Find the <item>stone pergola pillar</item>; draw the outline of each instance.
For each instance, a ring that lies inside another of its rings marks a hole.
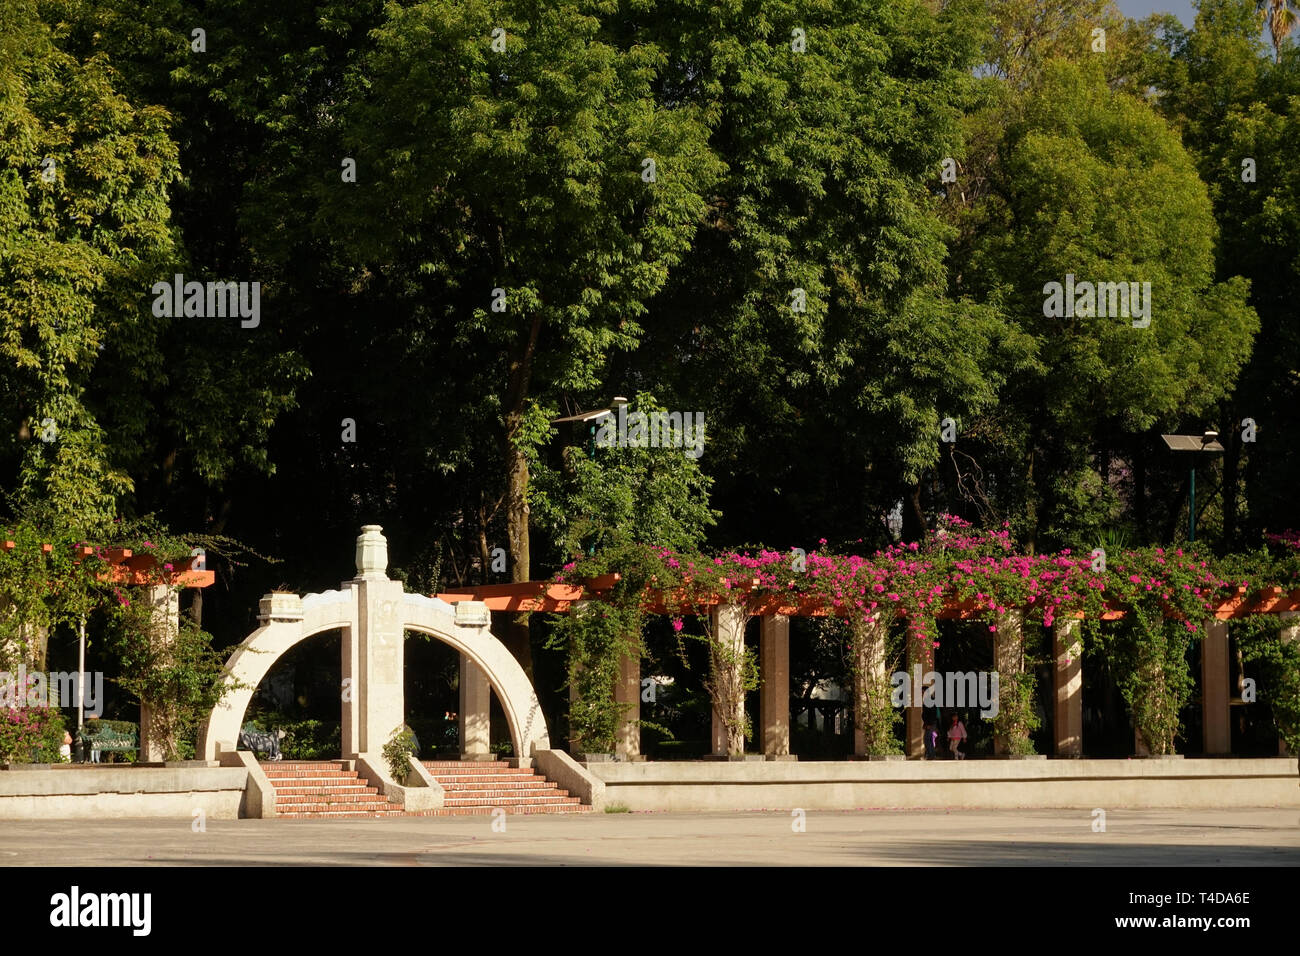
[[[1054,721],[1055,755],[1059,757],[1082,757],[1082,722],[1083,710],[1082,689],[1083,683],[1081,653],[1082,649],[1078,634],[1081,622],[1076,619],[1056,620],[1053,631],[1054,679]]]
[[[785,615],[766,615],[760,618],[760,717],[762,728],[762,749],[769,760],[790,757],[789,656],[789,617]]]
[[[365,525],[357,540],[356,555],[357,577],[346,583],[357,590],[359,626],[355,632],[350,628],[344,628],[342,655],[346,677],[353,677],[350,694],[343,701],[343,758],[352,760],[361,755],[373,755],[377,760],[384,746],[404,722],[404,637],[400,613],[404,592],[403,582],[389,580],[386,574],[388,560],[387,543],[378,525]]]
[[[864,728],[867,722],[871,705],[880,706],[882,697],[886,703],[890,697],[890,685],[886,671],[886,648],[888,627],[875,618],[870,621],[853,621],[854,681],[853,696],[854,732],[853,753],[856,758],[880,752],[878,747],[873,747]]]
[[[639,655],[628,655],[623,658],[620,665],[620,673],[615,688],[614,698],[616,703],[625,706],[615,737],[615,754],[625,759],[632,759],[640,757],[640,722],[641,662]]]
[[[1201,647],[1203,751],[1207,755],[1230,755],[1231,749],[1230,685],[1228,628],[1225,621],[1214,620],[1207,623]]]
[[[166,701],[142,702],[140,706],[139,743],[139,754],[141,762],[161,762],[167,760],[167,752],[174,744],[169,734],[170,706]],[[179,593],[166,583],[158,583],[142,588],[152,609],[151,621],[153,630],[149,639],[155,646],[168,644],[175,641],[179,631]]]
[[[999,675],[1000,686],[1004,685],[1008,679],[1021,673],[1023,661],[1023,612],[1018,609],[1010,609],[997,617],[997,629],[994,636],[994,666]],[[994,754],[999,755],[1010,754],[1012,741],[1007,737],[994,734]]]
[[[925,756],[924,733],[925,713],[920,699],[911,701],[909,706],[904,707],[904,750],[907,757],[920,759]],[[906,638],[906,661],[909,680],[918,665],[923,674],[931,669],[931,663],[913,635],[909,632]]]
[[[713,637],[732,659],[729,673],[712,673],[711,678],[716,685],[735,687],[741,683],[740,658],[744,651],[744,639],[746,619],[744,608],[736,604],[722,604],[712,608],[710,614]],[[712,756],[728,756],[732,749],[725,722],[718,711],[719,704],[715,700],[712,715]],[[737,693],[727,706],[734,708],[730,716],[732,724],[744,724],[744,693]],[[718,666],[716,655],[711,653],[711,666]],[[743,754],[743,737],[739,748]]]
[[[458,727],[459,733],[459,755],[461,760],[479,761],[492,759],[490,744],[491,687],[483,671],[465,655],[460,654]]]

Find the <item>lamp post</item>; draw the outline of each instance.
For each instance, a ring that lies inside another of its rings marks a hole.
[[[614,410],[628,404],[628,400],[621,396],[617,396],[613,399],[612,408],[599,409],[550,420],[552,425],[571,422],[592,422],[589,428],[589,457],[595,457],[595,438],[597,433],[599,421],[610,415],[614,414]]]
[[[1162,439],[1171,451],[1192,453],[1189,481],[1189,542],[1195,542],[1196,511],[1195,488],[1197,454],[1221,454],[1226,450],[1218,441],[1218,432],[1208,429],[1201,435],[1161,435]]]
[[[552,425],[573,422],[585,423],[590,422],[589,431],[589,445],[588,450],[589,458],[595,459],[596,441],[599,424],[603,419],[614,415],[614,409],[621,408],[628,404],[627,397],[617,396],[613,399],[612,408],[599,409],[550,420]],[[589,554],[594,554],[594,542],[589,549]]]

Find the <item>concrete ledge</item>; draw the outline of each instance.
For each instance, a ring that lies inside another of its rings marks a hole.
[[[251,818],[269,818],[277,816],[275,790],[252,752],[235,750],[235,744],[228,742],[216,742],[215,747],[219,763],[222,767],[241,768],[245,773],[245,787],[239,816]]]
[[[580,798],[581,802],[589,805],[598,811],[603,810],[607,804],[607,786],[599,777],[580,765],[566,752],[555,750],[534,750],[533,759],[537,770],[549,780],[556,782],[559,787]],[[646,767],[654,765],[646,763],[601,763],[601,767]]]
[[[47,819],[158,817],[192,818],[194,810],[201,808],[209,819],[239,819],[250,774],[243,767],[134,768],[124,764],[123,769],[63,768],[44,771],[0,772],[0,819],[16,820]]]
[[[1005,809],[1017,808],[1124,807],[1137,809],[1254,807],[1265,806],[1300,808],[1300,780],[1294,758],[1207,759],[1180,761],[1114,760],[1085,759],[1066,761],[899,761],[718,763],[702,761],[592,764],[585,771],[604,783],[606,802],[624,804],[634,810],[854,809],[863,807]]]
[[[421,762],[414,757],[408,755],[408,776],[402,790],[401,798],[405,809],[410,810],[440,809],[445,806],[445,789]]]
[[[376,785],[389,801],[408,811],[418,811],[442,808],[445,804],[445,793],[442,787],[428,772],[426,768],[411,756],[407,756],[408,774],[405,784],[398,784],[390,775],[386,761],[371,754],[358,754],[355,761],[356,768],[371,784]]]

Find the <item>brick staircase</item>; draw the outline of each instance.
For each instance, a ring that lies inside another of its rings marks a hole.
[[[487,815],[497,807],[509,814],[566,813],[590,812],[591,808],[532,769],[511,768],[505,761],[427,761],[423,764],[442,786],[446,792],[444,809],[426,811],[421,815]]]
[[[407,813],[384,796],[355,770],[347,770],[342,761],[283,761],[260,763],[275,790],[277,815],[286,818],[361,818],[417,816],[488,815],[497,807],[509,814],[566,813],[590,812],[591,807],[582,805],[578,797],[573,796],[533,770],[511,768],[505,761],[422,761],[446,792],[445,806],[441,809]]]
[[[289,818],[363,818],[401,816],[403,812],[400,806],[388,802],[387,798],[360,776],[358,771],[345,769],[341,761],[281,761],[260,763],[275,790],[277,816]]]

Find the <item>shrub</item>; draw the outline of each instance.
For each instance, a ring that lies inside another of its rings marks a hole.
[[[58,763],[64,760],[60,750],[64,740],[65,728],[63,716],[58,708],[39,707],[5,708],[0,711],[0,762],[11,763]]]
[[[409,772],[408,757],[418,752],[419,744],[411,728],[405,724],[395,730],[383,749],[382,753],[394,781],[400,784],[404,783]]]

